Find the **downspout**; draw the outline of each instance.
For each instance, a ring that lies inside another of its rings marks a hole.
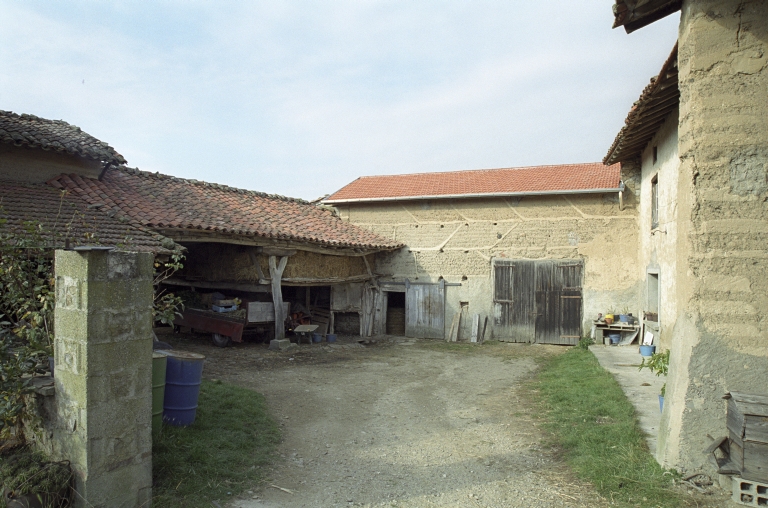
[[[625,185],[623,181],[621,181],[620,184],[618,193],[619,203],[619,210],[622,211],[625,209],[623,201],[623,193],[625,189]]]

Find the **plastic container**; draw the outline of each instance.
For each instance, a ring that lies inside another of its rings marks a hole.
[[[610,341],[611,345],[618,345],[621,339],[621,334],[619,333],[610,333],[608,334]]]
[[[326,339],[328,343],[332,343],[336,342],[337,338],[336,334],[327,334],[326,337]]]
[[[649,357],[652,356],[655,351],[656,347],[655,345],[640,345],[640,352],[641,356],[645,357]]]
[[[167,357],[165,352],[153,351],[152,374],[152,427],[153,435],[158,435],[162,427],[164,408],[164,399],[166,380]]]
[[[233,312],[237,310],[238,310],[238,305],[224,306],[212,305],[212,310],[216,312],[221,313]]]
[[[312,336],[312,342],[314,343],[318,343],[322,342],[322,335],[318,333],[313,333]]]
[[[187,426],[193,424],[195,420],[205,356],[200,354],[176,350],[162,352],[167,355],[166,380],[165,394],[164,401],[163,422],[176,426]]]

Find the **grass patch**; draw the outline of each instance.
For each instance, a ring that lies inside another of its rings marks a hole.
[[[567,461],[578,476],[592,483],[600,494],[618,506],[669,507],[686,506],[681,495],[672,489],[676,475],[661,468],[650,454],[632,406],[613,377],[599,365],[593,354],[586,349],[576,347],[564,354],[549,359],[541,371],[535,383],[544,402],[548,429],[564,452]]]
[[[270,463],[280,438],[278,426],[268,414],[264,397],[256,392],[224,383],[204,380],[201,387],[196,420],[192,426],[184,428],[164,426],[161,436],[155,439],[153,447],[153,506],[175,508],[211,507],[211,500],[225,500],[242,492],[262,479],[264,466]]]

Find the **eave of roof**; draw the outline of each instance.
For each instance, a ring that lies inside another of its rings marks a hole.
[[[677,62],[678,47],[677,43],[659,73],[643,91],[639,99],[634,103],[627,116],[624,127],[620,130],[603,160],[604,164],[608,165],[634,158],[642,152],[668,117],[679,105],[678,71]]]
[[[613,28],[624,26],[626,33],[630,33],[674,13],[682,8],[682,0],[617,0],[613,7],[614,21]]]
[[[341,254],[355,250],[364,253],[401,248],[402,244],[344,221],[319,207],[302,200],[155,173],[146,172],[131,168],[119,167],[108,172],[102,180],[87,179],[76,175],[61,175],[49,181],[50,185],[77,193],[93,205],[100,204],[105,208],[179,241],[210,241],[217,236],[225,243],[264,241],[301,243],[326,249],[331,254],[337,252]]]
[[[67,154],[99,162],[105,165],[115,165],[126,164],[125,158],[117,152],[114,148],[83,131],[78,127],[61,120],[50,120],[27,114],[18,114],[8,111],[0,111],[0,142],[20,147],[26,147]]]
[[[323,200],[324,204],[335,205],[346,203],[441,199],[467,199],[575,194],[592,194],[620,191],[620,168],[607,168],[599,163],[578,164],[525,167],[395,175],[369,176],[359,178]]]

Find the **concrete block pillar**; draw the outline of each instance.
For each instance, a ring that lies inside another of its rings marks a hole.
[[[683,0],[679,36],[679,86],[680,90],[679,147],[680,165],[677,198],[678,225],[676,289],[678,314],[672,331],[670,366],[657,455],[662,464],[688,472],[705,471],[714,477],[715,470],[702,452],[711,442],[710,437],[727,435],[726,406],[721,397],[728,391],[768,394],[768,320],[765,312],[768,307],[768,250],[765,245],[768,220],[768,41],[768,3],[763,0]]]
[[[55,257],[56,288],[55,331],[55,375],[58,424],[54,434],[57,450],[63,459],[70,460],[75,473],[76,483],[75,506],[92,508],[111,507],[129,508],[150,506],[152,474],[151,399],[152,335],[151,325],[153,258],[150,253],[131,253],[97,250],[75,252],[58,250]]]

